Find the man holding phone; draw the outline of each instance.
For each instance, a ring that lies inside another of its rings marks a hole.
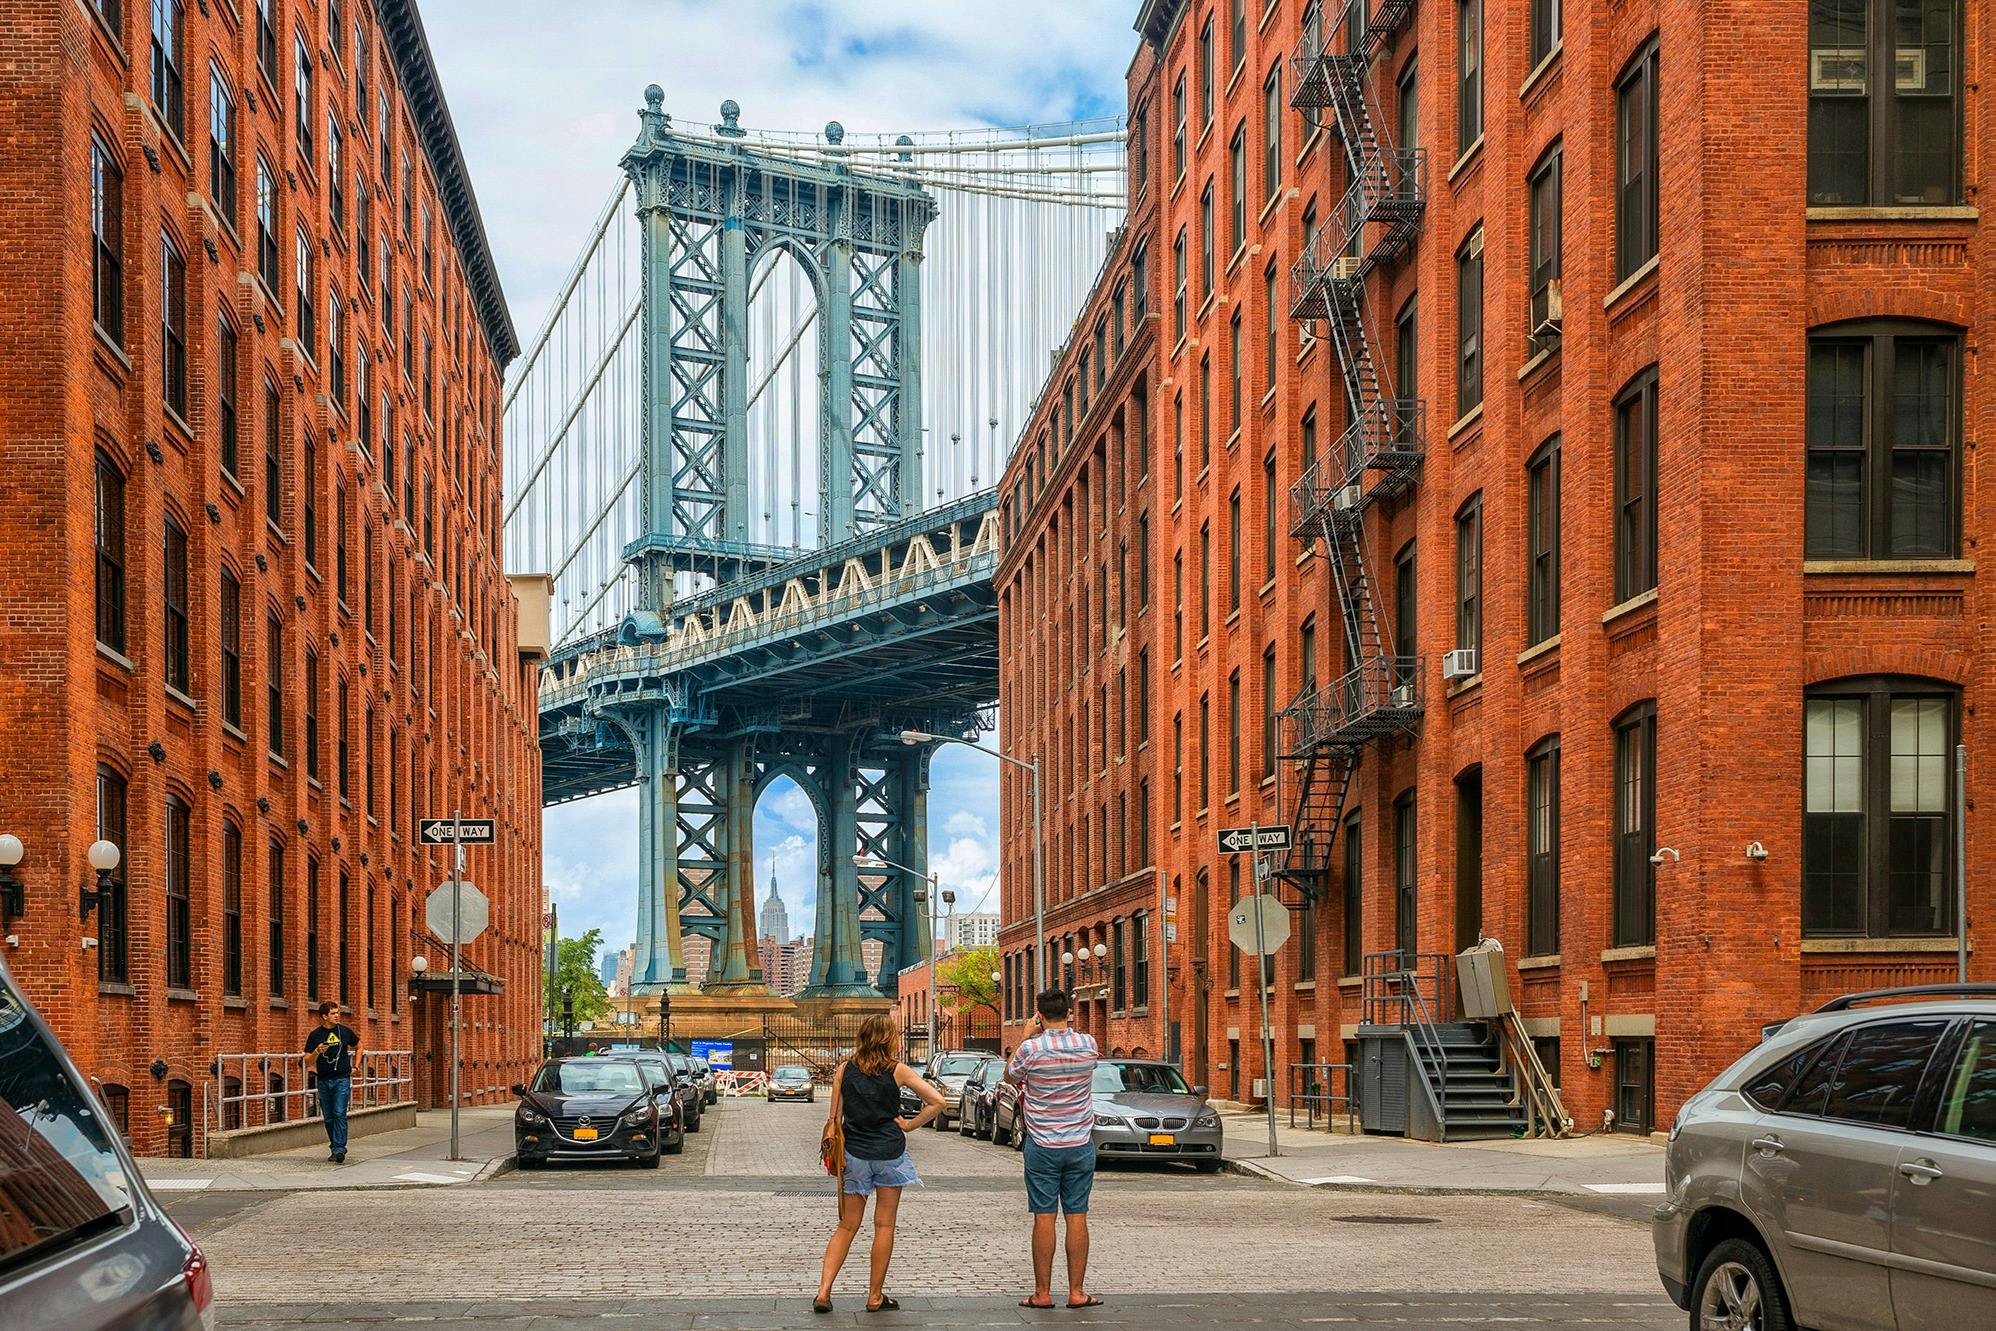
[[[1032,1244],[1035,1290],[1020,1306],[1032,1308],[1053,1308],[1050,1284],[1056,1236],[1055,1214],[1064,1215],[1069,1308],[1098,1306],[1102,1302],[1085,1292],[1085,1275],[1089,1246],[1087,1213],[1095,1170],[1093,1080],[1100,1053],[1094,1038],[1069,1027],[1070,999],[1064,991],[1050,988],[1037,995],[1030,1037],[1021,1043],[1008,1068],[1008,1079],[1019,1085],[1024,1132],[1024,1173],[1033,1225]]]

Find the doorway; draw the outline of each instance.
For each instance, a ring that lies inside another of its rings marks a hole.
[[[1416,804],[1414,792],[1409,790],[1395,802],[1395,944],[1402,968],[1415,969],[1418,949],[1418,907],[1416,825]]]
[[[1473,947],[1482,938],[1482,778],[1480,768],[1473,768],[1456,779],[1455,950],[1461,952]]]

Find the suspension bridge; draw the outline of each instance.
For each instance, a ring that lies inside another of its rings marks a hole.
[[[987,726],[997,695],[995,479],[1123,216],[1125,133],[1119,120],[892,136],[748,131],[731,100],[712,124],[675,124],[652,85],[618,183],[507,393],[508,559],[553,574],[554,643],[539,691],[545,799],[550,805],[635,785],[639,798],[639,902],[633,992],[687,990],[689,946],[707,951],[703,992],[723,996],[765,993],[754,934],[753,808],[768,785],[787,776],[809,797],[818,818],[817,919],[807,999],[870,999],[893,992],[896,972],[928,955],[923,904],[929,747],[902,744],[903,730],[968,738]],[[881,944],[877,973],[864,964],[866,940]],[[896,866],[861,870],[856,856]]]

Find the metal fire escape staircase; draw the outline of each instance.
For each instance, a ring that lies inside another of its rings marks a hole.
[[[1423,400],[1396,396],[1382,378],[1384,360],[1368,290],[1370,276],[1406,253],[1419,229],[1425,205],[1425,157],[1421,149],[1397,148],[1386,138],[1368,85],[1372,57],[1411,14],[1411,0],[1355,0],[1336,30],[1325,29],[1320,8],[1311,9],[1293,65],[1293,106],[1315,116],[1330,112],[1330,126],[1344,144],[1351,182],[1335,212],[1307,243],[1292,270],[1292,316],[1325,325],[1346,387],[1349,425],[1338,440],[1291,488],[1292,536],[1322,544],[1339,606],[1345,650],[1345,673],[1321,686],[1310,683],[1281,715],[1284,769],[1294,768],[1293,845],[1277,873],[1309,900],[1321,895],[1327,883],[1331,853],[1353,777],[1366,743],[1414,729],[1422,713],[1423,681],[1420,658],[1396,656],[1367,558],[1364,515],[1368,507],[1409,490],[1416,479],[1424,452]]]

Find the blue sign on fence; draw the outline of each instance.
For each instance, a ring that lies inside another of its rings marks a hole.
[[[734,1047],[733,1042],[723,1041],[711,1041],[694,1039],[690,1045],[691,1057],[705,1061],[715,1070],[731,1070],[732,1066]]]

